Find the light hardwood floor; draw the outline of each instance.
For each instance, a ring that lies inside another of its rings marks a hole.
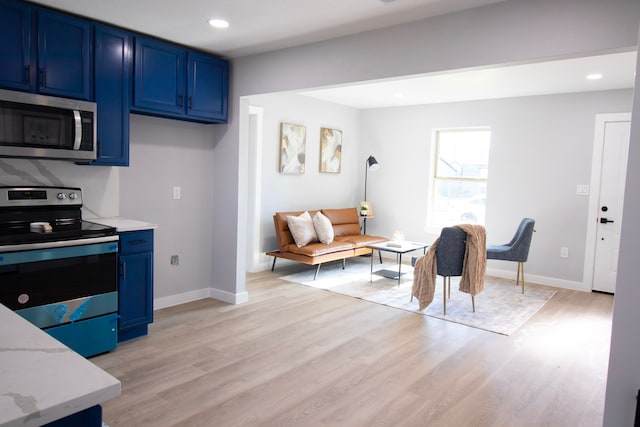
[[[103,405],[105,422],[111,427],[126,426],[548,426],[602,426],[613,298],[608,295],[561,290],[546,306],[514,334],[508,337],[280,280],[280,276],[309,267],[293,266],[247,276],[250,302],[232,306],[209,299],[157,311],[148,336],[121,344],[115,351],[90,359],[122,381],[122,396]]]

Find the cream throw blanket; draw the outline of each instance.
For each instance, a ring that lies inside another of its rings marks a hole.
[[[459,290],[474,296],[483,290],[486,265],[486,231],[483,226],[471,224],[456,225],[467,233],[466,248],[463,265],[463,271],[460,281]],[[438,237],[429,248],[426,254],[417,260],[414,271],[414,280],[412,290],[412,298],[417,297],[419,304],[419,310],[426,308],[432,301],[434,296],[437,272],[436,251],[439,240]]]

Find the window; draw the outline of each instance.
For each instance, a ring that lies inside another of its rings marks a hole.
[[[429,227],[437,228],[462,223],[471,223],[484,224],[490,141],[490,128],[467,128],[465,129],[454,129],[436,130],[433,161],[433,179],[430,189],[428,223]]]

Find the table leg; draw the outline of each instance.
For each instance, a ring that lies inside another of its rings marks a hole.
[[[373,265],[373,257],[374,259],[373,252],[374,251],[373,248],[371,253],[370,260],[370,283],[372,283]]]
[[[399,253],[398,273],[398,286],[400,285],[401,273],[402,257],[402,253]]]

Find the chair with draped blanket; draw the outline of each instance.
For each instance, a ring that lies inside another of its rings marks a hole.
[[[447,300],[450,296],[450,277],[455,276],[461,276],[460,285],[460,291],[471,294],[473,312],[475,312],[475,295],[483,290],[486,261],[486,252],[485,229],[479,225],[464,224],[453,227],[445,227],[424,256],[416,260],[414,272],[414,283],[412,289],[412,296],[418,299],[420,311],[426,308],[432,301],[434,295],[436,274],[443,277],[443,314],[446,315],[446,306]]]
[[[504,260],[518,262],[516,286],[521,282],[522,292],[524,294],[525,281],[524,278],[524,264],[527,260],[534,230],[535,221],[530,218],[523,218],[515,234],[509,243],[502,245],[487,245],[487,259]]]

